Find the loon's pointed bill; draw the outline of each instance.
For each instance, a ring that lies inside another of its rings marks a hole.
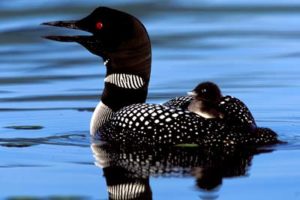
[[[44,25],[59,27],[74,29],[84,31],[91,33],[93,34],[91,35],[84,35],[64,36],[57,35],[49,36],[44,36],[44,38],[60,42],[76,42],[80,44],[90,51],[92,53],[98,55],[103,56],[102,48],[102,41],[94,35],[94,34],[90,29],[84,22],[85,18],[80,20],[65,21],[61,21],[47,22],[41,24]]]
[[[79,27],[79,23],[78,22],[80,21],[72,20],[70,21],[61,21],[45,22],[41,24],[44,25],[53,26],[62,27],[74,29],[82,29]]]
[[[44,38],[51,40],[62,42],[75,42],[82,43],[92,39],[93,36],[82,35],[70,36],[61,36],[56,35],[52,36],[44,36]],[[41,24],[44,25],[51,26],[62,27],[72,29],[87,31],[80,25],[80,20],[72,20],[70,21],[60,21],[46,22]]]
[[[44,36],[44,38],[51,40],[62,42],[76,42],[78,43],[85,42],[92,38],[92,36],[83,36],[77,35],[79,36]]]

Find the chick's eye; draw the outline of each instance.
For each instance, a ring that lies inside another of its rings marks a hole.
[[[206,89],[202,89],[201,91],[202,93],[206,93],[208,91]]]
[[[103,27],[103,23],[99,21],[99,22],[96,23],[96,28],[97,30],[101,30]]]

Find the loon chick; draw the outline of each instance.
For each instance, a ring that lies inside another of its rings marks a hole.
[[[197,114],[202,117],[209,119],[214,118],[219,118],[225,120],[226,124],[237,128],[246,130],[253,131],[257,128],[255,120],[251,113],[245,104],[237,98],[228,96],[222,96],[221,90],[215,83],[209,82],[204,82],[197,85],[192,92],[187,93],[193,98],[187,108],[188,110]]]
[[[218,86],[215,84],[211,82],[203,82],[196,86],[193,91],[187,94],[193,97],[193,99],[191,102],[188,107],[188,110],[197,114],[202,117],[207,118],[223,118],[223,114],[219,111],[218,106],[221,101],[222,95],[220,90]]]
[[[277,135],[269,129],[263,129],[257,128],[255,134],[247,130],[235,130],[233,126],[227,124],[219,118],[211,119],[200,118],[198,115],[180,107],[150,104],[144,103],[147,97],[151,68],[151,43],[147,32],[144,26],[138,19],[131,15],[117,10],[105,7],[98,7],[89,15],[77,21],[61,21],[42,23],[45,25],[62,27],[83,30],[91,33],[91,35],[79,36],[47,36],[48,39],[64,42],[77,42],[86,48],[92,53],[103,58],[107,70],[104,90],[101,96],[101,101],[97,106],[93,114],[90,126],[90,131],[91,135],[111,143],[152,145],[188,143],[196,143],[200,145],[219,146],[253,144],[258,145],[278,143]],[[230,108],[230,101],[225,101],[224,108]],[[236,107],[240,104],[233,104]]]

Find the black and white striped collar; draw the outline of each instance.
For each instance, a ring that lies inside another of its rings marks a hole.
[[[118,87],[128,89],[138,89],[142,88],[145,84],[145,82],[142,77],[138,76],[139,75],[120,73],[114,73],[109,75],[103,80],[107,83],[110,83]]]

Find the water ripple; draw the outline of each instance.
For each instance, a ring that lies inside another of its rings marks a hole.
[[[44,128],[43,126],[33,125],[21,125],[17,126],[9,126],[3,127],[8,129],[23,130],[39,130]]]
[[[34,96],[26,96],[20,97],[6,98],[2,98],[1,97],[0,102],[33,102],[58,101],[80,101],[93,100],[98,99],[99,95],[89,94],[88,95],[84,94],[79,94],[81,95],[52,95]]]
[[[88,147],[90,143],[84,143],[83,139],[86,139],[86,135],[82,134],[66,134],[64,135],[58,135],[45,137],[37,138],[0,138],[0,146],[7,147],[20,147],[18,148],[25,147],[30,147],[36,145],[44,144],[53,145],[71,146],[84,147]]]
[[[81,80],[95,78],[99,79],[104,77],[103,75],[95,74],[88,74],[86,75],[83,74],[79,75],[52,75],[44,76],[46,75],[40,76],[29,76],[15,77],[17,76],[11,77],[1,77],[0,80],[0,85],[6,85],[25,84],[42,83],[46,82],[57,81],[78,80]]]

